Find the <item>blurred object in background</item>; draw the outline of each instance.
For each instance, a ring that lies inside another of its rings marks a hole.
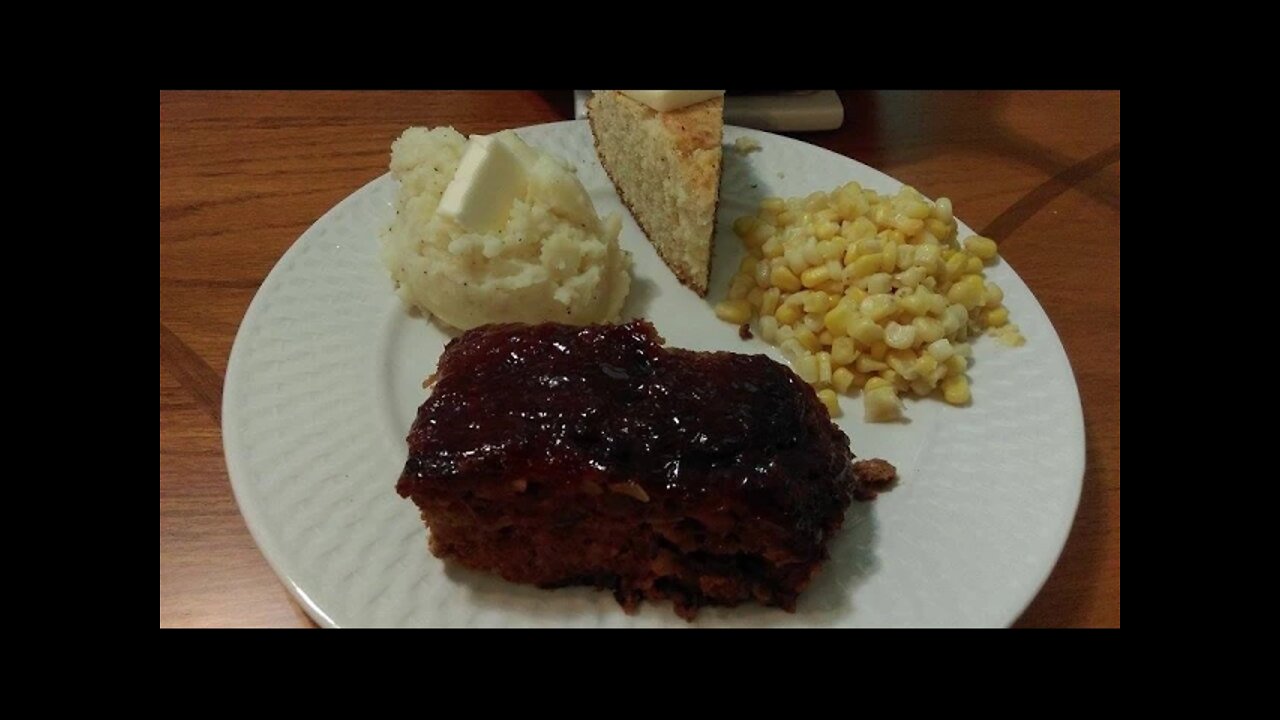
[[[830,130],[842,127],[844,116],[844,106],[834,90],[810,91],[730,91],[726,94],[724,119],[727,124],[772,131],[791,132]],[[578,120],[586,117],[585,104],[592,91],[577,89],[574,93],[574,115]]]

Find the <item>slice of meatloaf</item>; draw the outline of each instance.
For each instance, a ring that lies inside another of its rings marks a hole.
[[[854,496],[867,499],[893,477],[887,462],[866,473],[854,468],[847,436],[832,423],[812,388],[788,369],[764,356],[665,349],[651,323],[638,320],[629,324],[583,327],[560,325],[490,325],[470,331],[449,343],[440,361],[430,398],[422,405],[408,437],[410,454],[396,491],[415,502],[430,530],[430,549],[435,555],[518,582],[550,587],[583,584],[610,589],[629,612],[643,599],[671,599],[678,614],[691,619],[703,605],[732,605],[752,600],[790,610],[827,556],[826,546]]]

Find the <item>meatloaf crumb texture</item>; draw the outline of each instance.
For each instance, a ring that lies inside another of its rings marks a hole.
[[[826,545],[854,497],[869,498],[891,481],[892,465],[853,465],[848,439],[831,421],[812,389],[785,367],[761,355],[668,350],[648,321],[581,328],[563,325],[490,325],[470,331],[449,343],[438,365],[432,394],[420,408],[408,438],[410,454],[396,490],[416,503],[430,531],[430,549],[435,555],[518,582],[553,587],[584,584],[609,589],[629,612],[645,599],[672,599],[676,612],[691,620],[704,605],[733,605],[752,600],[790,610],[827,556]]]

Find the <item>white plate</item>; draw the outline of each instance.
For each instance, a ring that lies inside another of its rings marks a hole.
[[[432,323],[404,311],[377,256],[378,233],[391,222],[395,182],[385,174],[342,201],[305,232],[268,275],[241,324],[229,362],[224,392],[223,435],[231,483],[249,529],[274,569],[316,622],[328,626],[685,626],[667,603],[646,603],[635,617],[624,614],[609,593],[583,588],[544,591],[444,564],[427,552],[425,529],[413,504],[393,491],[407,452],[404,437],[426,392],[422,387],[449,337]],[[1012,350],[985,336],[974,344],[971,407],[955,409],[935,399],[906,402],[907,424],[865,424],[859,397],[841,398],[845,414],[839,421],[860,457],[884,457],[900,469],[901,483],[872,503],[856,503],[831,549],[832,557],[793,614],[770,608],[704,609],[697,626],[1004,626],[1016,619],[1047,577],[1065,541],[1078,501],[1084,464],[1083,421],[1075,382],[1061,343],[1039,304],[1007,263],[988,268],[1028,343]],[[710,302],[722,298],[743,252],[729,225],[767,195],[796,196],[854,181],[881,192],[895,192],[901,183],[851,159],[789,138],[727,126],[726,145],[743,135],[756,139],[763,149],[745,156],[726,150],[712,283],[708,301],[679,286],[622,206],[595,157],[585,120],[521,128],[521,137],[574,163],[599,212],[623,214],[622,244],[635,257],[635,282],[624,315],[649,317],[672,347],[763,353],[783,362],[780,352],[758,339],[743,342],[734,327],[715,319]]]

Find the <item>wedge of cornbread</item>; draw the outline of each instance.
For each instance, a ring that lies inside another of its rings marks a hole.
[[[666,264],[683,284],[703,296],[707,294],[722,164],[723,96],[662,113],[617,91],[597,91],[588,102],[588,116],[597,155],[622,200]]]

